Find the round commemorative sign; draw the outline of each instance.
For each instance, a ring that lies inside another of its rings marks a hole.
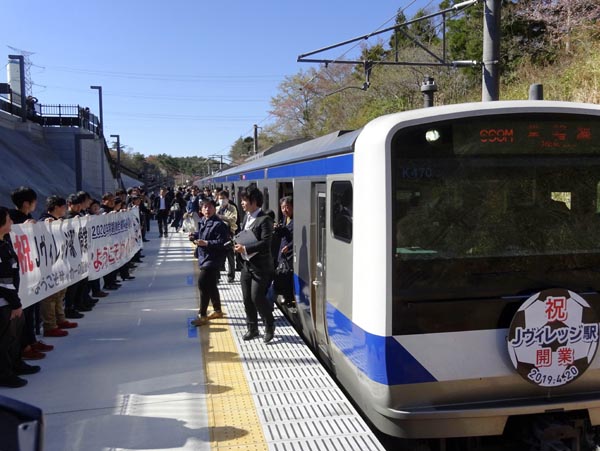
[[[551,289],[537,293],[524,302],[515,315],[510,326],[507,344],[511,360],[518,373],[527,381],[541,387],[558,387],[570,383],[585,372],[594,358],[599,343],[599,325],[595,312],[583,298],[569,290],[561,289]]]

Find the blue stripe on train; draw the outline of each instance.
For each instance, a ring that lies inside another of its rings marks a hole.
[[[258,180],[267,178],[267,179],[316,176],[335,174],[345,174],[353,172],[353,154],[343,155],[296,163],[264,169],[261,169],[239,174],[217,177],[212,180],[217,183]]]
[[[271,179],[276,178],[283,178],[307,176],[314,176],[334,174],[339,174],[352,173],[353,169],[353,155],[349,154],[333,157],[325,158],[304,162],[269,168],[267,178]]]
[[[408,384],[430,382],[437,381],[400,343],[391,336],[381,336],[369,333],[358,326],[332,305],[327,302],[327,327],[331,342],[362,372],[373,381],[387,385]],[[294,273],[295,292],[298,302],[310,308],[310,293],[308,285]]]
[[[331,342],[359,369],[373,381],[387,385],[410,384],[437,381],[393,336],[380,336],[366,332],[328,302],[327,304],[327,326]]]

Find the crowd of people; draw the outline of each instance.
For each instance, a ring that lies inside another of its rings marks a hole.
[[[240,279],[246,316],[247,330],[243,340],[250,340],[259,336],[258,321],[259,315],[264,324],[263,342],[267,343],[274,339],[275,328],[273,315],[274,297],[281,295],[287,307],[293,311],[295,304],[293,290],[293,198],[285,197],[280,200],[283,223],[275,223],[273,212],[262,210],[263,198],[261,191],[252,185],[241,194],[241,210],[227,192],[193,186],[186,188],[161,188],[158,194],[148,194],[141,188],[132,188],[104,194],[99,201],[82,191],[69,195],[66,199],[57,195],[48,196],[44,210],[37,220],[48,222],[88,215],[108,214],[134,207],[138,207],[143,242],[153,219],[157,220],[159,237],[167,237],[170,231],[187,233],[195,245],[199,268],[198,287],[200,294],[200,308],[194,326],[202,326],[212,319],[223,317],[218,286],[222,271],[226,271],[227,283],[235,283],[235,271],[241,271]],[[29,187],[21,187],[10,193],[14,208],[0,207],[0,386],[17,388],[28,384],[22,376],[39,372],[42,367],[25,363],[30,360],[41,360],[55,347],[41,341],[39,337],[65,337],[69,330],[79,326],[76,321],[92,310],[99,299],[120,288],[122,282],[135,279],[130,272],[143,257],[140,251],[127,263],[101,280],[84,279],[24,309],[19,296],[19,262],[10,238],[11,225],[36,222],[37,193]],[[208,315],[208,308],[212,303],[212,313]]]
[[[53,194],[46,199],[43,213],[36,219],[33,215],[37,208],[38,196],[33,189],[23,186],[11,192],[11,199],[14,205],[12,209],[0,205],[0,386],[16,388],[26,385],[28,381],[20,376],[38,373],[42,368],[38,365],[29,365],[26,361],[43,359],[55,347],[45,343],[38,337],[63,337],[69,334],[68,330],[78,327],[78,323],[70,320],[84,318],[84,312],[90,312],[99,300],[121,287],[118,277],[123,281],[136,279],[129,273],[143,257],[140,251],[128,262],[115,271],[105,276],[103,281],[84,279],[24,309],[19,296],[19,260],[11,241],[10,234],[13,224],[25,224],[40,221],[49,222],[89,215],[107,214],[138,206],[143,240],[148,241],[144,236],[149,229],[151,211],[147,207],[149,200],[142,189],[134,188],[104,194],[101,201],[95,200],[85,191],[71,194],[66,198]]]

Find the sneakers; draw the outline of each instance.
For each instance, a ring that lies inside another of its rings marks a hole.
[[[46,330],[44,330],[44,332],[43,336],[46,337],[60,337],[67,336],[68,332],[57,327],[57,328]]]
[[[27,385],[28,381],[24,379],[20,378],[16,375],[9,375],[11,376],[6,376],[0,377],[0,387],[14,388],[18,388]]]
[[[223,318],[224,314],[220,311],[215,311],[211,313],[207,318],[209,320],[221,318]]]
[[[42,352],[48,352],[53,350],[55,346],[49,345],[41,341],[37,341],[31,345],[31,348],[37,351]]]
[[[14,370],[15,375],[19,376],[20,375],[34,374],[39,372],[41,370],[40,366],[29,365],[24,362],[21,361]]]
[[[62,329],[69,329],[78,327],[78,323],[66,321],[59,322],[57,324],[58,327]]]
[[[46,357],[46,356],[43,352],[37,351],[30,346],[29,346],[24,350],[22,352],[21,358],[24,360],[40,360]]]
[[[196,319],[191,322],[192,325],[198,327],[204,325],[208,323],[208,318],[205,316],[201,316],[201,317]]]

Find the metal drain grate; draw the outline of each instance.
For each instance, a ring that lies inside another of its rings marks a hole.
[[[383,448],[347,399],[283,315],[277,309],[274,313],[276,321],[275,341],[266,345],[260,339],[244,342],[242,337],[246,331],[245,316],[241,288],[237,283],[219,285],[223,301],[227,308],[227,315],[263,428],[264,435],[271,451],[310,451],[371,450],[383,451]]]

